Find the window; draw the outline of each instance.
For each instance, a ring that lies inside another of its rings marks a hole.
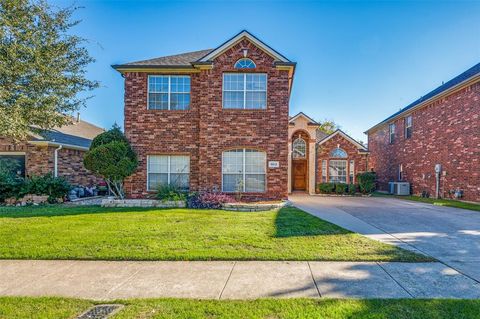
[[[223,76],[223,108],[232,109],[266,109],[266,90],[267,76],[266,74],[252,73],[246,74],[248,73],[225,73]]]
[[[347,161],[345,160],[329,160],[329,182],[340,183],[346,183],[347,181]]]
[[[393,123],[391,124],[389,124],[389,142],[390,144],[394,143],[395,129],[395,124]]]
[[[0,153],[0,173],[5,173],[15,175],[21,177],[25,177],[25,154],[21,153],[16,153],[13,152],[9,153]]]
[[[225,192],[265,192],[266,168],[266,153],[260,151],[245,149],[237,149],[235,150],[225,151],[222,155],[222,190]]]
[[[188,110],[190,105],[190,76],[178,76],[150,75],[148,78],[148,109],[165,110]]]
[[[405,129],[405,137],[406,139],[411,138],[412,134],[412,116],[410,115],[406,117],[405,117],[404,121]]]
[[[327,160],[322,160],[322,181],[324,184],[327,180]]]
[[[295,159],[302,158],[306,158],[306,141],[299,137],[293,142],[293,158]]]
[[[246,58],[241,58],[243,59],[240,59],[236,62],[234,67],[238,69],[251,69],[256,68],[256,66],[254,62],[250,59]]]
[[[153,155],[149,155],[148,158],[147,173],[148,177],[147,188],[149,190],[155,190],[162,185],[173,185],[182,189],[189,189],[190,157],[188,156]]]
[[[334,148],[330,153],[330,157],[335,158],[347,158],[347,152],[340,148]]]
[[[350,160],[349,169],[349,182],[351,183],[355,183],[355,178],[354,174],[355,170],[355,165],[354,160]]]

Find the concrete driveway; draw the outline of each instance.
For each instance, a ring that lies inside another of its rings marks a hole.
[[[407,249],[416,250],[433,257],[476,281],[480,283],[480,212],[432,205],[397,199],[369,197],[365,198],[353,197],[328,197],[301,195],[294,195],[289,198],[297,207],[319,217],[372,238],[400,246]]]

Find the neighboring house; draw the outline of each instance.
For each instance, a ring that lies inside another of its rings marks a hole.
[[[442,85],[366,131],[368,135],[368,146],[371,153],[369,164],[377,173],[380,189],[387,190],[389,181],[406,181],[411,183],[413,193],[418,195],[427,193],[431,196],[436,196],[437,180],[435,167],[438,163],[442,166],[438,178],[438,189],[440,197],[454,197],[455,192],[463,192],[463,199],[473,201],[480,201],[480,63]]]
[[[72,124],[50,130],[46,130],[36,133],[30,133],[27,141],[16,142],[8,138],[0,137],[0,164],[22,177],[34,175],[42,175],[50,172],[54,175],[64,177],[71,183],[75,185],[87,185],[95,183],[99,180],[87,170],[83,167],[83,155],[89,148],[93,138],[105,130],[77,118]]]
[[[138,155],[139,168],[124,184],[127,197],[136,198],[151,196],[161,184],[172,184],[194,191],[221,191],[229,193],[242,192],[244,200],[271,199],[286,199],[288,195],[288,148],[289,100],[295,68],[295,64],[248,32],[244,30],[216,48],[112,66],[125,77],[125,133]]]
[[[319,130],[320,124],[301,112],[290,119],[288,131],[289,133],[289,155],[288,186],[289,192],[296,191],[306,191],[311,194],[315,193],[316,184],[327,182],[342,183],[356,183],[356,175],[367,170],[368,151],[364,146],[340,130],[337,130],[331,134],[326,134]]]

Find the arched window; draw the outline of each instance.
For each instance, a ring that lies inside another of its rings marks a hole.
[[[347,158],[348,156],[346,152],[342,149],[340,148],[336,148],[332,150],[330,154],[330,157],[335,158]]]
[[[296,139],[295,139],[292,146],[293,146],[293,157],[294,159],[299,158],[305,158],[306,156],[306,142],[300,137]]]
[[[238,69],[251,69],[256,68],[256,66],[254,62],[250,59],[246,58],[241,58],[243,59],[239,59],[235,64],[234,67]]]

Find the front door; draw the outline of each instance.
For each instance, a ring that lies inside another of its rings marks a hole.
[[[294,161],[293,162],[293,190],[306,190],[307,186],[306,184],[307,170],[307,161],[305,160],[296,160]]]

